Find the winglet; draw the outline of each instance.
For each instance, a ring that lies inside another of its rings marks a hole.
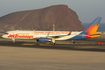
[[[67,35],[71,35],[72,31],[72,29],[69,34]]]

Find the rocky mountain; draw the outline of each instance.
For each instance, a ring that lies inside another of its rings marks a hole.
[[[54,5],[52,6],[40,9],[25,11],[16,12],[6,15],[2,17],[0,17],[0,31],[16,30],[53,30],[53,24],[55,24],[55,30],[59,30],[59,29],[64,31],[65,30],[83,30],[84,28],[81,24],[80,20],[78,19],[78,15],[75,13],[77,12],[75,12],[69,8],[68,7],[67,5]]]

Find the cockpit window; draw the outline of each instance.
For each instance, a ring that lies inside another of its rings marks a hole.
[[[7,34],[9,33],[5,33],[3,34]]]

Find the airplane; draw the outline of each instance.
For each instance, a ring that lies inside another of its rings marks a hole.
[[[96,37],[99,37],[100,35],[101,34],[96,34],[96,32],[100,24],[99,24],[102,18],[103,17],[97,17],[86,29],[82,31],[77,31],[79,32],[75,31],[38,31],[34,30],[30,31],[24,30],[18,30],[8,31],[2,35],[3,38],[12,39],[14,43],[15,41],[15,39],[34,39],[38,42],[43,43],[50,42],[50,44],[55,45],[56,44],[56,40],[77,40],[88,39]]]

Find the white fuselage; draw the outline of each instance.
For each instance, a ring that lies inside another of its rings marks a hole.
[[[5,33],[5,34],[1,37],[6,38],[12,39],[10,38],[14,39],[12,38],[19,39],[37,39],[41,37],[43,38],[44,37],[45,38],[46,37],[50,38],[49,37],[57,36],[61,36],[63,37],[55,38],[55,40],[66,40],[71,38],[81,33],[81,31],[79,32],[76,31],[71,33],[71,35],[67,35],[71,32],[69,31],[26,31],[22,30],[24,31],[16,30],[14,31],[9,31]]]

